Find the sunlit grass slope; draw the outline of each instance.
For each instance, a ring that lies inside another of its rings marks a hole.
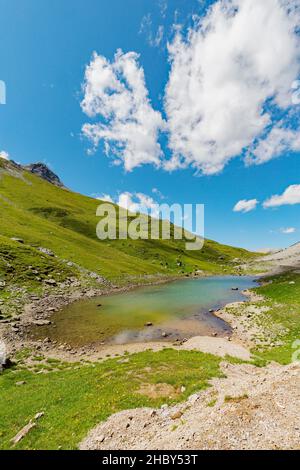
[[[94,271],[110,279],[116,280],[136,276],[163,274],[173,275],[201,270],[213,273],[234,272],[237,258],[247,261],[256,255],[245,250],[222,245],[207,239],[202,251],[186,251],[184,240],[115,240],[99,241],[96,235],[96,226],[99,219],[95,214],[100,201],[55,186],[7,161],[0,159],[0,222],[1,246],[12,237],[22,238],[25,244],[34,247],[45,247],[52,250],[60,258],[70,260],[89,270]]]

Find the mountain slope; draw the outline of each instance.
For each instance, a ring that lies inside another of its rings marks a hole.
[[[261,261],[265,261],[269,262],[278,267],[300,267],[300,242],[299,242],[287,248],[271,254],[261,258]]]
[[[99,221],[96,212],[99,201],[51,184],[14,163],[0,159],[0,231],[3,246],[5,238],[9,239],[13,237],[21,238],[25,244],[34,247],[45,247],[53,251],[59,258],[68,260],[110,279],[117,280],[132,276],[164,274],[173,275],[201,270],[214,273],[219,272],[234,272],[236,264],[242,261],[249,261],[258,255],[242,249],[234,248],[206,240],[204,247],[201,251],[186,251],[184,240],[115,240],[99,241],[96,236],[96,226]]]

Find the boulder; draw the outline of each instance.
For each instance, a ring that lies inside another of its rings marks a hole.
[[[37,320],[33,321],[33,324],[36,326],[44,326],[51,325],[51,321],[47,320]]]
[[[42,253],[47,255],[51,257],[54,257],[55,255],[50,249],[42,247],[39,247],[38,250],[39,251]]]
[[[17,242],[21,244],[24,244],[24,240],[20,238],[14,237],[12,237],[11,240]]]

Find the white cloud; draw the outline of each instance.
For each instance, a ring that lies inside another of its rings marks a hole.
[[[136,167],[146,163],[151,163],[158,166],[163,153],[158,142],[158,133],[165,125],[160,113],[153,109],[150,102],[145,82],[144,72],[138,63],[138,54],[131,52],[125,54],[119,50],[111,63],[104,57],[94,53],[91,63],[85,69],[84,98],[81,104],[83,111],[90,117],[100,117],[99,122],[95,124],[86,123],[83,127],[83,134],[91,140],[96,150],[100,140],[104,140],[106,154],[113,154],[116,162],[123,162],[125,169],[129,171]]]
[[[292,234],[296,232],[296,228],[292,227],[288,227],[286,228],[282,228],[280,231],[281,233],[286,234]]]
[[[97,197],[97,199],[108,202],[114,203],[127,210],[131,212],[139,212],[146,213],[150,210],[153,210],[155,212],[157,202],[151,197],[143,193],[137,192],[132,193],[127,191],[124,192],[120,193],[117,197],[113,197],[107,194],[103,194],[102,196]]]
[[[165,123],[160,112],[154,110],[150,102],[143,69],[139,64],[139,55],[134,52],[123,53],[119,50],[111,63],[104,57],[95,53],[90,64],[86,68],[82,109],[90,118],[98,118],[98,122],[88,123],[83,126],[83,134],[91,140],[95,151],[101,140],[107,155],[113,155],[115,164],[123,164],[127,171],[147,163],[162,167],[169,171],[190,166],[205,174],[219,173],[232,158],[243,156],[247,164],[261,164],[279,156],[284,152],[300,150],[300,122],[291,115],[293,90],[292,85],[300,75],[300,35],[296,32],[300,22],[300,0],[219,0],[213,4],[204,17],[194,18],[195,24],[185,38],[182,28],[175,26],[175,38],[168,47],[171,70],[165,92],[164,103],[167,119]],[[162,24],[153,34],[152,16],[148,14],[143,17],[140,32],[146,34],[151,44],[155,46],[161,43],[164,33]],[[158,139],[161,132],[167,132],[171,156],[166,161]]]
[[[152,193],[157,195],[161,200],[164,200],[166,197],[164,195],[158,188],[154,187],[153,189],[152,187]]]
[[[249,212],[253,210],[257,207],[258,201],[257,199],[254,199],[250,200],[241,200],[234,206],[233,211],[236,212],[241,212],[245,213]]]
[[[9,154],[5,151],[1,150],[3,151],[0,151],[0,158],[7,160],[8,160],[10,159]]]
[[[104,195],[97,196],[96,199],[107,202],[111,202],[112,203],[114,202],[110,195],[106,194],[102,194]]]
[[[284,205],[291,205],[300,204],[300,185],[291,185],[280,195],[274,195],[268,199],[262,204],[266,208],[274,207],[278,207]]]
[[[144,34],[146,37],[148,44],[152,47],[159,47],[163,39],[164,35],[164,27],[163,25],[159,25],[157,30],[155,34],[153,32],[153,27],[152,18],[150,13],[144,15],[142,19],[139,34]]]
[[[167,0],[159,0],[159,3],[158,1],[161,16],[164,18],[166,17],[167,10],[168,8],[168,4]]]
[[[271,112],[265,105],[267,100],[282,110],[287,110],[291,104],[291,84],[297,78],[299,71],[299,49],[300,37],[294,32],[299,22],[300,0],[220,0],[211,8],[206,16],[195,28],[191,29],[186,40],[179,31],[169,49],[172,66],[168,84],[166,88],[165,104],[170,135],[169,145],[174,157],[164,166],[168,169],[191,165],[206,174],[213,174],[221,171],[226,163],[253,144],[273,122]],[[287,131],[283,137],[283,131],[277,130],[256,148],[254,158],[259,163],[291,147],[298,147],[298,138]]]
[[[266,162],[281,155],[285,152],[292,151],[300,151],[300,130],[297,131],[276,126],[269,133],[266,138],[260,139],[249,154],[246,159],[247,163],[252,164],[261,164]]]

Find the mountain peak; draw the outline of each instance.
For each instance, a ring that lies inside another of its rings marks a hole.
[[[47,165],[41,162],[36,162],[38,163],[35,163],[24,166],[24,170],[25,169],[47,181],[59,187],[63,187],[64,186],[60,179],[53,171],[49,169]]]

